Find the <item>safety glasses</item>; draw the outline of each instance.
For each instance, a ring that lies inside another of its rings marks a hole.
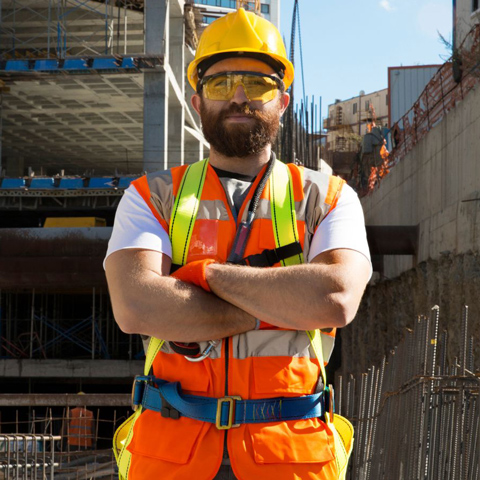
[[[204,97],[211,100],[230,100],[234,95],[238,86],[242,86],[249,101],[261,101],[264,103],[275,98],[277,92],[282,86],[282,80],[274,76],[257,72],[243,71],[227,71],[203,77],[198,83],[197,88],[198,94],[203,90]]]

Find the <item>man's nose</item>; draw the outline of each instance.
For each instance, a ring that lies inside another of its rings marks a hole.
[[[238,104],[242,104],[250,101],[247,95],[246,94],[244,87],[242,85],[238,85],[232,98],[231,97],[231,102],[237,103]]]

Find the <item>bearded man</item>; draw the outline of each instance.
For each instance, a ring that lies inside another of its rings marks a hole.
[[[339,446],[331,390],[327,386],[323,370],[333,345],[335,327],[345,327],[354,317],[371,270],[362,211],[356,194],[340,179],[276,160],[272,149],[281,117],[290,102],[286,90],[293,80],[293,67],[288,60],[280,34],[270,22],[241,9],[212,23],[203,33],[194,61],[189,65],[188,78],[195,91],[191,104],[201,117],[203,133],[210,144],[209,158],[190,166],[182,166],[140,177],[125,193],[119,206],[105,264],[115,318],[122,331],[150,338],[144,376],[135,379],[133,397],[137,411],[118,432],[116,452],[121,479],[152,479],[332,479],[343,478],[346,462],[341,461],[352,445]]]

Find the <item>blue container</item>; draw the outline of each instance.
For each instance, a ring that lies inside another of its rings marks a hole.
[[[105,70],[108,69],[118,69],[119,67],[117,63],[116,62],[115,58],[95,58],[93,62],[93,69]]]
[[[79,189],[83,188],[84,184],[84,183],[82,178],[61,178],[59,188],[62,189]]]
[[[27,60],[8,60],[5,67],[5,71],[29,71],[29,61]]]
[[[110,177],[92,177],[94,178],[90,178],[87,188],[92,189],[110,189],[114,187],[114,183],[112,178]]]
[[[33,178],[30,184],[29,188],[32,189],[51,189],[55,188],[54,186],[54,182],[53,178]]]
[[[25,180],[21,178],[3,178],[3,179],[0,186],[1,189],[17,189],[24,188],[25,186]]]

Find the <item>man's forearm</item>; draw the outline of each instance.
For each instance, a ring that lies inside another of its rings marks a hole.
[[[229,336],[251,330],[255,327],[255,318],[249,314],[212,294],[206,292],[199,288],[162,274],[162,270],[169,270],[170,266],[166,265],[164,269],[145,267],[158,264],[158,254],[151,252],[120,251],[107,259],[106,272],[115,318],[121,329],[127,333],[139,333],[167,340],[189,342],[223,338]]]
[[[207,269],[207,280],[213,292],[221,298],[265,322],[281,327],[302,330],[344,326],[352,320],[355,314],[367,280],[367,261],[359,258],[359,265],[352,265],[350,274],[344,264],[336,263],[325,264],[318,263],[279,268],[269,268],[265,269],[216,264],[209,265]],[[358,266],[360,271],[356,272]]]

